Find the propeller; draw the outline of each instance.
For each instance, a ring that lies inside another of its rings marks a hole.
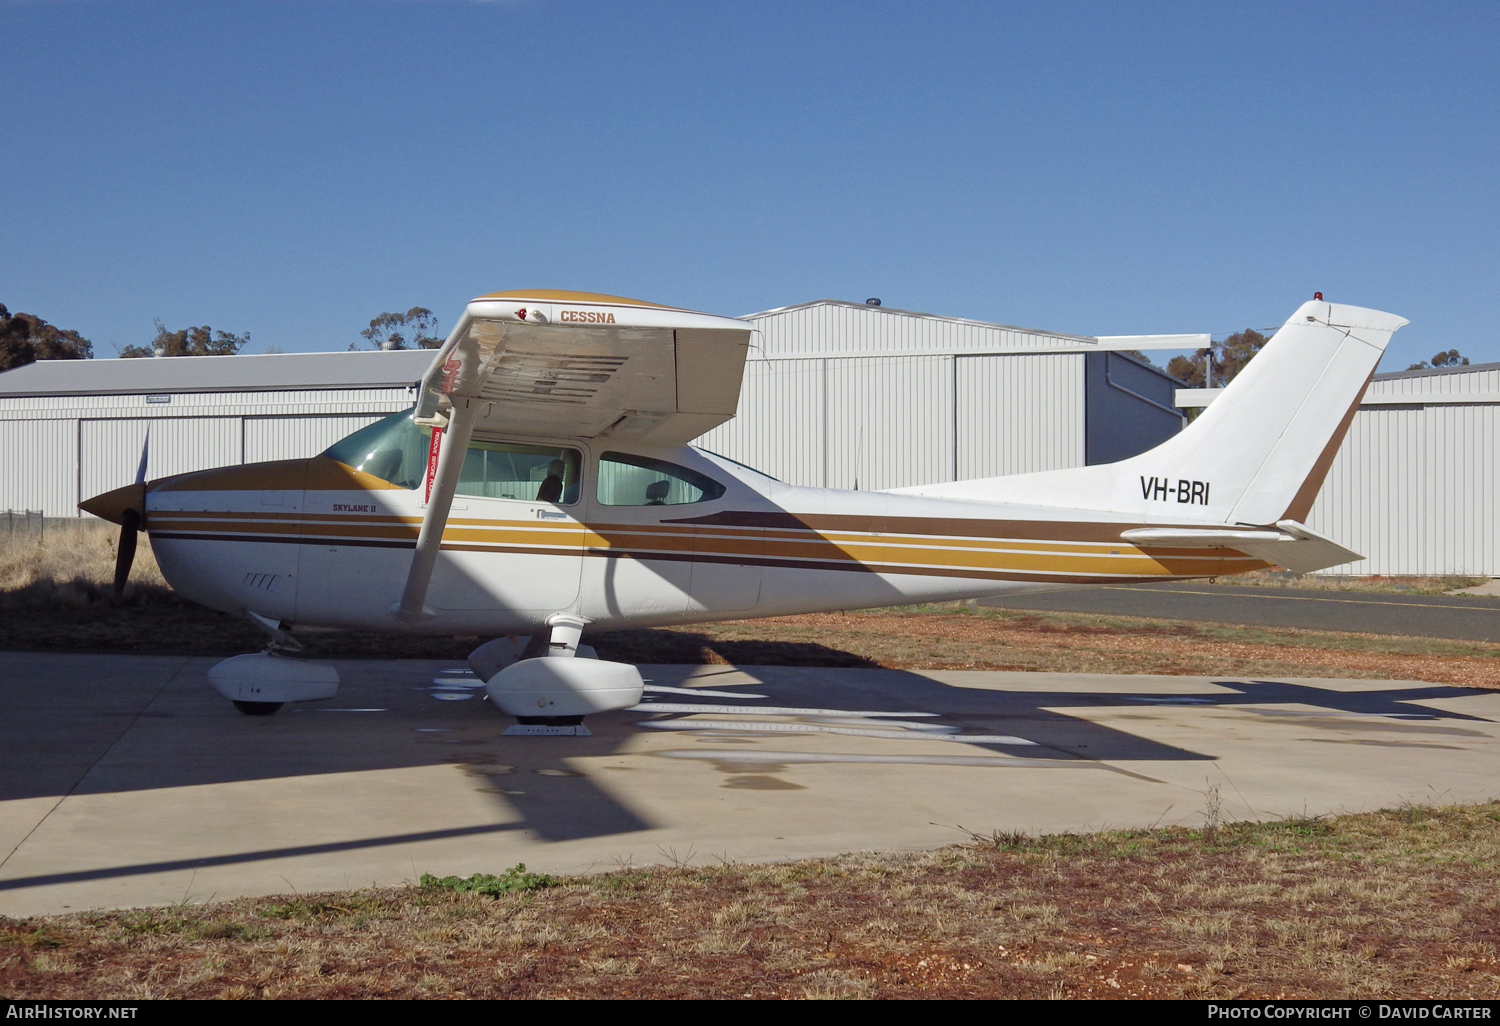
[[[132,509],[124,511],[122,518],[122,525],[118,543],[114,582],[114,595],[117,599],[123,595],[130,573],[136,551],[141,517],[138,511]]]
[[[120,518],[121,530],[118,542],[113,591],[115,598],[122,597],[131,571],[138,543],[138,535],[142,522],[142,511],[131,508],[123,511]],[[148,461],[149,445],[149,426],[148,428],[138,466],[135,485],[139,487],[144,485]],[[139,493],[144,509],[144,488]]]

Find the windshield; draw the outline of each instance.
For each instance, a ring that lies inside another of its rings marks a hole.
[[[323,455],[402,488],[415,489],[424,481],[431,429],[425,430],[411,421],[415,410],[407,410],[387,417],[348,436],[327,449]]]

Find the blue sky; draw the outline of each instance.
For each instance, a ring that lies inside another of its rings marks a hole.
[[[473,294],[536,285],[604,291],[731,315],[829,297],[1090,335],[1231,330],[1276,325],[1314,292],[1410,317],[1381,369],[1398,369],[1454,345],[1477,362],[1500,360],[1497,189],[1500,5],[1382,3],[637,3],[348,0],[182,3],[165,0],[0,0],[6,69],[0,87],[5,155],[0,168],[0,301],[92,337],[101,356],[153,336],[152,319],[252,333],[252,351],[344,349],[377,312],[428,305],[447,329]]]

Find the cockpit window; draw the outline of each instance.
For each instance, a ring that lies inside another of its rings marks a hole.
[[[598,500],[602,505],[623,506],[658,506],[688,504],[713,500],[723,495],[725,488],[722,484],[698,472],[667,462],[648,457],[607,451],[599,459]]]
[[[551,502],[565,505],[578,502],[580,483],[581,455],[577,449],[482,441],[470,444],[456,490],[457,494],[495,498]],[[325,451],[324,455],[402,488],[417,489],[424,485],[432,430],[414,424],[410,410],[389,416],[350,435]]]

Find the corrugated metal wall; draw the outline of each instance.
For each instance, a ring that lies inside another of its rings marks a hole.
[[[853,304],[822,301],[748,317],[757,326],[736,419],[699,439],[701,446],[758,468],[782,480],[800,485],[877,490],[951,480],[1081,466],[1085,459],[1085,355],[1096,341],[1072,336]]]
[[[39,510],[52,517],[79,516],[78,501],[134,481],[149,427],[150,437],[147,477],[153,478],[219,466],[312,456],[353,431],[411,405],[411,390],[399,387],[173,394],[168,402],[148,403],[145,395],[21,396],[0,398],[0,509]]]
[[[1016,357],[994,356],[956,358],[957,480],[1081,466],[1084,462],[1084,356],[1076,353]]]
[[[71,516],[76,514],[78,471],[77,421],[66,419],[20,421],[5,425],[4,445],[0,445],[0,510],[39,510],[48,516]]]
[[[825,360],[747,360],[736,418],[702,436],[695,444],[740,461],[785,482],[816,487],[826,486],[825,391]]]
[[[1422,405],[1364,406],[1356,415],[1309,518],[1309,526],[1366,556],[1364,560],[1328,571],[1339,574],[1500,576],[1500,479],[1496,433],[1500,428],[1500,406],[1483,404]],[[1404,378],[1378,382],[1371,392],[1425,396],[1459,392],[1500,391],[1500,370],[1473,374]],[[1483,380],[1488,374],[1497,378],[1492,384]]]
[[[152,419],[138,418],[83,419],[79,423],[79,497],[87,498],[136,481],[143,450],[147,453],[146,476],[148,480],[197,470],[243,463],[241,456],[241,419],[237,417]]]
[[[1382,396],[1395,395],[1428,396],[1461,393],[1487,393],[1500,397],[1500,367],[1486,366],[1468,370],[1447,370],[1437,373],[1410,373],[1375,381],[1370,385],[1369,394]]]
[[[829,488],[877,490],[921,483],[954,480],[954,358],[950,356],[858,358],[827,361],[827,467],[825,475]]]
[[[246,463],[306,458],[322,452],[339,440],[380,419],[381,415],[355,415],[246,417],[243,421],[243,458]]]
[[[1084,465],[1083,354],[1039,354],[1006,356],[901,356],[749,361],[736,418],[702,437],[697,443],[793,484],[874,490],[945,481]]]
[[[0,399],[0,420],[57,416],[147,416],[153,419],[186,416],[285,414],[323,415],[332,413],[391,412],[412,406],[415,390],[402,387],[319,389],[271,391],[176,393],[170,395],[167,402],[150,402],[143,394],[111,394],[76,396],[48,395],[7,396]]]

